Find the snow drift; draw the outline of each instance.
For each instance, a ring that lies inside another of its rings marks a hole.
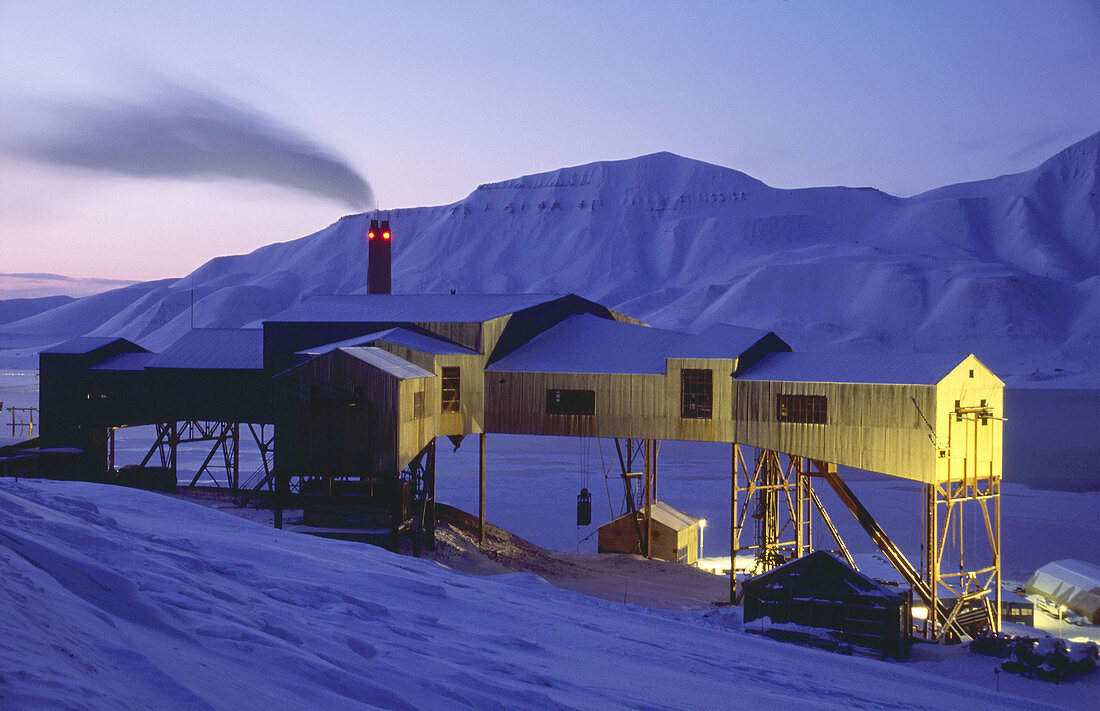
[[[0,592],[6,612],[0,619],[0,706],[10,708],[93,709],[140,708],[177,709],[252,708],[307,709],[531,709],[870,708],[1040,708],[1037,702],[920,670],[919,664],[892,664],[801,649],[744,634],[732,614],[657,611],[606,602],[559,590],[526,573],[470,578],[426,561],[400,557],[378,548],[279,531],[157,494],[95,484],[0,480]],[[1084,708],[1095,701],[1095,687],[1040,691],[1050,700]],[[952,661],[986,677],[989,670],[963,656]]]

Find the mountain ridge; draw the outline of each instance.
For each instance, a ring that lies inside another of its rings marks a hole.
[[[1015,374],[1058,366],[1093,373],[1100,337],[1100,201],[1097,196],[1099,132],[1059,152],[1030,171],[949,186],[901,199],[871,187],[774,188],[740,171],[663,152],[623,160],[600,161],[480,185],[465,198],[449,205],[381,211],[395,231],[393,282],[397,292],[574,292],[660,326],[698,331],[717,320],[776,331],[799,349],[968,350]],[[155,350],[166,346],[191,326],[191,292],[194,288],[196,326],[237,327],[260,320],[315,294],[364,292],[368,250],[362,240],[367,214],[348,215],[312,235],[209,261],[186,278],[135,285],[99,296],[100,309],[82,299],[0,327],[0,349],[9,335],[32,333],[75,336],[74,313],[88,334],[128,336]]]

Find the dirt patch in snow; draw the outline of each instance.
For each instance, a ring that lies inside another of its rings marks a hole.
[[[625,554],[580,554],[547,550],[496,526],[487,523],[485,549],[478,546],[477,518],[452,507],[437,504],[437,548],[423,556],[457,570],[477,575],[511,572],[529,572],[537,575],[553,585],[611,601],[665,609],[704,609],[729,599],[728,578],[717,576],[694,567]]]
[[[626,554],[580,554],[547,550],[492,524],[487,524],[485,548],[478,546],[477,518],[450,506],[437,504],[437,543],[435,551],[426,551],[421,555],[455,570],[474,575],[488,575],[515,572],[532,572],[555,586],[610,601],[664,609],[705,609],[729,600],[728,578],[717,576],[693,567]],[[238,506],[240,499],[227,490],[197,487],[179,490],[171,496],[225,511],[230,514],[270,526],[274,519],[272,510],[259,497]],[[401,554],[412,555],[410,541],[403,539]],[[293,520],[296,512],[286,511],[286,520]]]

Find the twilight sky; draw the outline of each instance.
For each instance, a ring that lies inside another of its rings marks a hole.
[[[947,184],[1027,170],[1067,145],[1100,130],[1100,3],[1095,0],[860,2],[754,0],[719,2],[324,2],[0,0],[0,273],[40,272],[136,279],[182,276],[210,258],[301,237],[369,204],[369,191],[383,209],[458,201],[480,184],[597,160],[626,158],[662,150],[739,169],[774,186],[870,185],[904,197]]]

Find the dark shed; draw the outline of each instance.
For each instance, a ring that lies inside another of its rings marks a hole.
[[[42,351],[39,356],[40,378],[40,396],[41,447],[48,449],[77,449],[80,453],[60,456],[42,469],[59,478],[99,480],[106,476],[107,435],[100,420],[110,420],[122,417],[121,405],[109,397],[110,393],[101,388],[100,376],[90,374],[88,368],[123,354],[145,354],[145,349],[125,339],[110,337],[79,337]]]
[[[776,623],[789,623],[835,630],[839,637],[854,645],[875,650],[888,657],[900,658],[908,655],[910,631],[912,626],[910,596],[896,593],[856,571],[826,551],[817,551],[744,582],[744,621],[748,622],[766,616]]]

